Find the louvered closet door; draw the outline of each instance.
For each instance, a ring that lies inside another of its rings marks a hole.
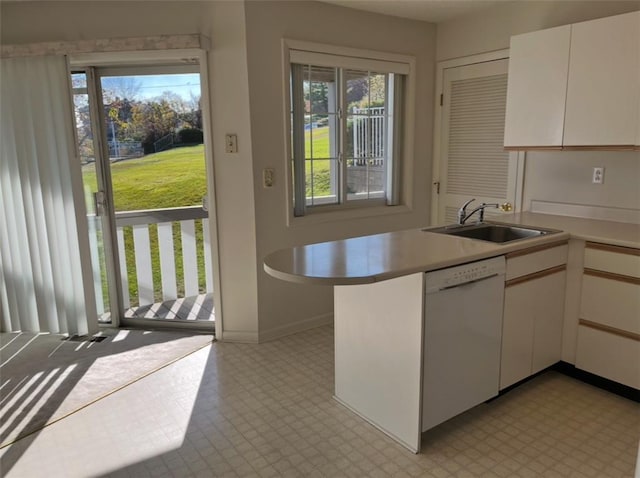
[[[441,141],[440,188],[438,215],[438,224],[450,224],[456,222],[456,212],[463,203],[472,198],[477,200],[470,206],[478,206],[481,202],[494,203],[515,202],[517,169],[517,153],[506,152],[503,147],[507,84],[508,59],[452,68],[444,70]],[[496,209],[486,209],[486,217],[502,214]]]

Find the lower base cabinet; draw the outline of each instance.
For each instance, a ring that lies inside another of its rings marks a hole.
[[[640,249],[587,242],[585,249],[584,269],[576,352],[576,367],[580,369],[633,388],[640,389]]]
[[[576,360],[576,368],[592,373],[599,376],[636,389],[640,389],[640,342],[634,339],[591,327],[580,325],[578,329],[578,336]]]
[[[510,386],[558,362],[561,357],[566,277],[567,244],[547,249],[532,251],[525,255],[521,253],[511,257],[507,256],[507,280],[505,286],[500,383],[501,390]]]

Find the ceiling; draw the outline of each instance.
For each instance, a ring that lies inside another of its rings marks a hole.
[[[435,23],[446,21],[456,17],[482,10],[494,5],[507,2],[513,0],[319,0],[324,2],[360,10]]]

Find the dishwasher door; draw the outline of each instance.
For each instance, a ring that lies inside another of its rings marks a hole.
[[[422,432],[429,429],[497,395],[499,390],[499,384],[505,263],[504,256],[426,274],[425,316],[423,366]]]

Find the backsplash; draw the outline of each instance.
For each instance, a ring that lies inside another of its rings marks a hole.
[[[640,209],[632,209],[585,205],[549,202],[545,201],[532,200],[529,207],[530,212],[567,216],[605,220],[629,223],[640,224]]]
[[[523,197],[523,209],[535,212],[612,220],[621,222],[640,223],[640,152],[574,152],[563,151],[559,152],[527,152]],[[595,185],[592,181],[594,167],[604,167],[604,183]]]

